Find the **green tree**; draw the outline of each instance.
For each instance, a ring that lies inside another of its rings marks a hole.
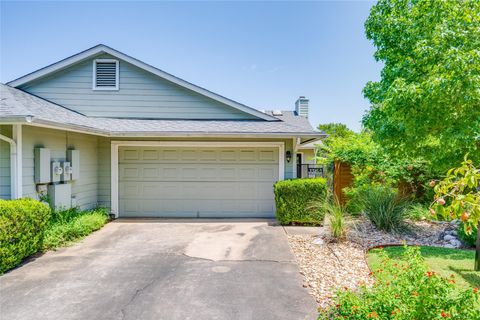
[[[323,131],[329,135],[327,139],[329,138],[344,137],[351,135],[354,132],[348,128],[345,124],[341,123],[328,123],[326,124],[322,124],[318,125],[318,129]]]
[[[364,126],[373,131],[373,139],[380,144],[393,156],[400,157],[421,158],[429,160],[434,168],[443,173],[449,168],[460,164],[464,154],[469,153],[473,161],[477,162],[480,157],[480,1],[476,0],[380,0],[372,8],[365,25],[367,38],[373,41],[376,48],[375,59],[384,63],[380,81],[367,83],[364,89],[364,94],[371,103],[371,107],[363,119]]]

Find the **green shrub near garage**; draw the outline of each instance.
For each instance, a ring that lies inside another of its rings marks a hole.
[[[16,266],[25,258],[41,250],[45,228],[51,216],[51,211],[48,206],[38,201],[27,198],[15,200],[0,200],[0,274]]]
[[[319,208],[318,203],[325,201],[327,192],[327,186],[326,179],[322,178],[312,178],[310,179],[295,179],[279,181],[275,183],[274,188],[276,208],[276,219],[282,224],[297,224],[318,225],[323,222],[324,214]]]

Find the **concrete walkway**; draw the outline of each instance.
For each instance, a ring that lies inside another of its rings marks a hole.
[[[0,277],[0,319],[182,319],[208,320],[215,319],[273,319],[277,320],[316,319],[316,305],[314,300],[302,286],[298,268],[288,245],[284,229],[271,221],[193,220],[174,221],[170,220],[119,220],[108,225],[74,246],[47,253]]]

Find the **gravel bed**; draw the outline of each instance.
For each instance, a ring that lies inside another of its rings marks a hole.
[[[438,246],[442,247],[455,248],[463,247],[463,245],[456,237],[457,221],[447,222],[421,221],[407,221],[405,231],[398,233],[389,233],[379,230],[369,221],[365,219],[359,219],[353,225],[347,235],[347,240],[357,243],[368,250],[372,247],[393,244],[401,244],[406,243],[410,245]]]
[[[451,247],[460,247],[462,243],[452,242],[450,235],[456,235],[457,222],[432,222],[428,221],[408,222],[408,227],[405,232],[393,234],[377,230],[370,221],[363,219],[358,219],[351,227],[347,235],[347,239],[339,243],[329,241],[325,228],[318,228],[318,235],[304,234],[288,234],[288,240],[294,254],[304,280],[303,285],[315,298],[320,308],[328,307],[331,303],[336,291],[347,288],[353,290],[357,289],[361,283],[371,284],[373,280],[369,274],[370,270],[366,261],[366,251],[373,247],[385,245],[408,243],[406,244]]]
[[[315,298],[321,308],[327,307],[331,302],[332,297],[338,289],[346,288],[353,289],[357,288],[361,282],[368,283],[372,280],[369,276],[370,271],[367,265],[363,248],[359,245],[355,243],[347,241],[340,243],[330,243],[322,245],[318,245],[314,243],[316,237],[309,235],[289,235],[288,238],[290,245],[294,253],[302,275],[304,279],[303,286],[308,289]]]

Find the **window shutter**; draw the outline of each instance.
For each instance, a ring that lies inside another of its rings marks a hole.
[[[97,61],[95,65],[95,87],[100,88],[117,88],[117,62],[113,61],[114,62],[105,62]]]

